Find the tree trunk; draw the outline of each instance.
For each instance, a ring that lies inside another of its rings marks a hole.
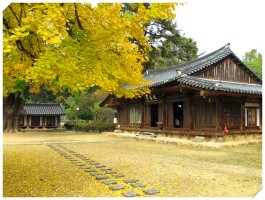
[[[4,132],[10,133],[14,133],[18,131],[19,131],[19,115],[23,107],[24,101],[18,94],[11,94],[8,96],[3,98],[3,126]]]

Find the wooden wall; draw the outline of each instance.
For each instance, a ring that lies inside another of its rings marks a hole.
[[[144,126],[147,127],[151,127],[151,116],[150,112],[151,114],[150,104],[146,104],[145,107],[145,121]]]
[[[121,106],[123,107],[119,107],[118,110],[118,124],[122,125],[120,126],[124,126],[128,125],[128,110],[126,106]]]
[[[195,103],[195,128],[215,128],[216,126],[216,106],[215,102],[210,103],[206,102],[197,102],[199,103]]]
[[[257,83],[242,67],[235,63],[232,59],[228,58],[211,67],[205,69],[193,74],[193,76],[204,78],[208,78],[211,79],[229,81],[236,82],[253,83]]]

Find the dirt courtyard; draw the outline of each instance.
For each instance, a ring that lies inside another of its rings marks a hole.
[[[137,141],[133,139],[126,139],[100,134],[86,134],[70,132],[60,133],[29,133],[3,134],[3,197],[122,197],[128,195],[137,195],[147,197],[252,197],[262,189],[262,144],[251,144],[234,147],[226,147],[219,149],[158,143],[146,141]],[[150,196],[150,191],[155,193]],[[120,189],[114,188],[120,185]]]

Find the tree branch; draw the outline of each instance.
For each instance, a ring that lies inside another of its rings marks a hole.
[[[83,30],[84,29],[79,18],[77,7],[76,3],[74,3],[75,9],[75,14],[76,18],[79,28]]]
[[[15,17],[18,22],[18,23],[20,27],[21,22],[20,24],[20,21],[13,10],[10,5],[8,6],[11,11]]]
[[[35,56],[27,50],[25,49],[21,41],[19,39],[18,41],[17,39],[16,44],[19,50],[23,51],[25,53],[33,60],[35,59]]]

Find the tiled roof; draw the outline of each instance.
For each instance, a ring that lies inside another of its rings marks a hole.
[[[254,94],[261,95],[262,93],[262,85],[256,84],[252,84],[233,82],[223,81],[207,79],[190,76],[186,75],[187,76],[182,76],[177,79],[177,82],[186,84],[187,85],[208,90],[220,91],[227,92],[231,92],[247,94]]]
[[[146,87],[153,87],[157,86],[162,85],[169,82],[175,81],[196,87],[208,89],[212,90],[213,89],[219,91],[224,91],[244,93],[253,94],[261,94],[261,85],[255,84],[240,83],[221,81],[222,82],[215,80],[198,78],[191,76],[194,73],[212,65],[227,57],[228,56],[232,55],[247,71],[253,75],[258,82],[261,82],[261,80],[249,70],[239,58],[233,53],[228,44],[225,46],[213,52],[198,59],[184,64],[169,68],[161,70],[154,71],[150,71],[144,74],[144,78],[151,81],[153,83]],[[222,84],[218,87],[213,87],[217,82]],[[179,73],[179,75],[176,74]]]
[[[55,115],[65,115],[66,113],[62,105],[54,103],[41,103],[37,104],[25,104],[23,107],[23,108],[27,115],[44,115],[48,116]]]
[[[235,55],[230,48],[228,43],[228,45],[225,46],[211,53],[201,57],[200,58],[190,62],[185,63],[176,67],[176,70],[181,71],[181,72],[186,74],[189,75],[196,72],[201,70],[214,64],[218,62],[229,55],[231,55],[231,54],[235,56]]]

